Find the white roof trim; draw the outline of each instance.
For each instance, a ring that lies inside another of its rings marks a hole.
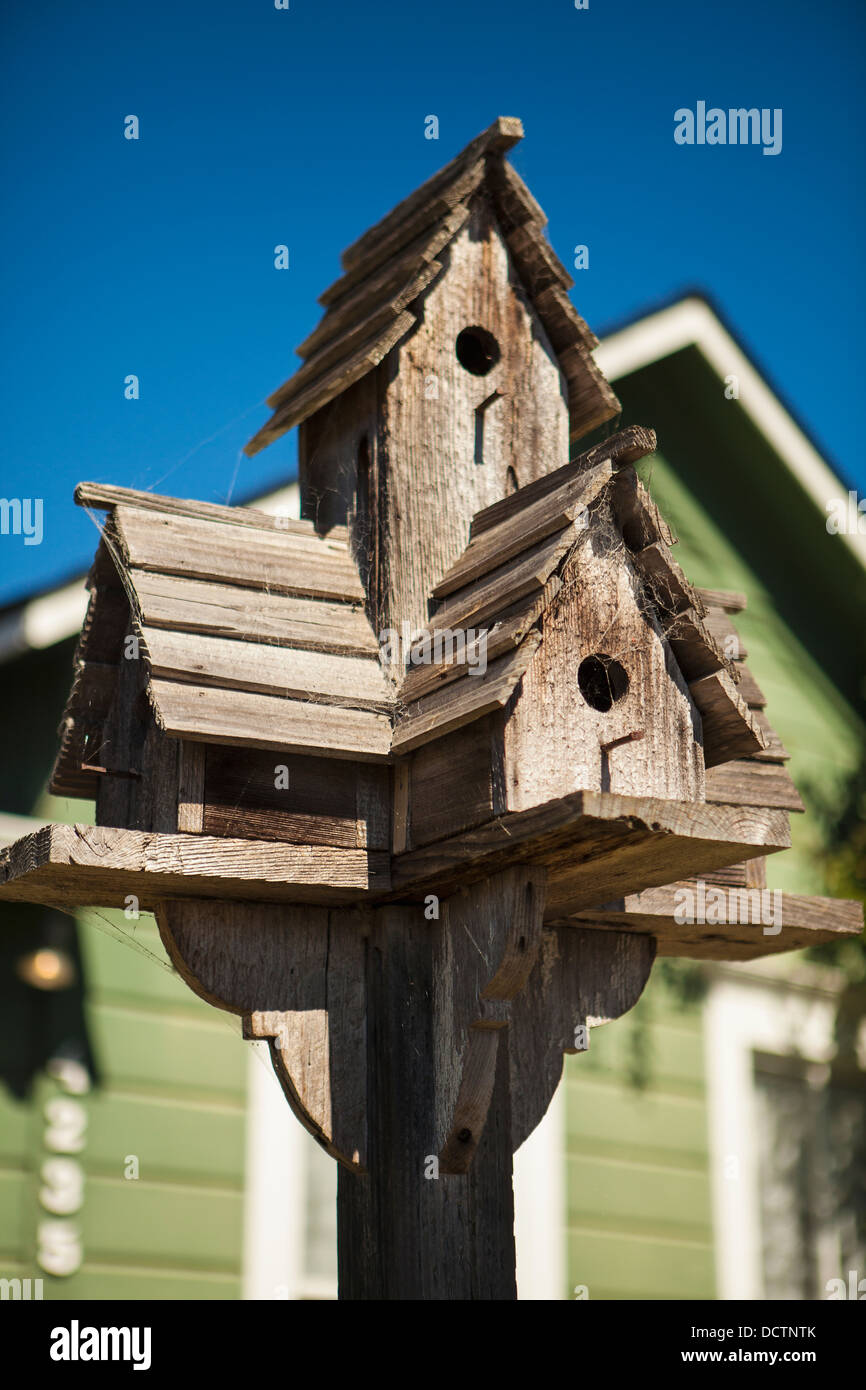
[[[49,647],[80,632],[86,611],[88,598],[83,577],[70,584],[34,599],[0,620],[0,664],[26,651]],[[298,484],[294,483],[246,504],[275,515],[298,518],[300,497]]]
[[[594,359],[611,382],[686,347],[696,346],[723,382],[730,374],[738,377],[739,403],[815,503],[826,521],[828,503],[835,498],[846,499],[847,489],[804,434],[705,301],[695,298],[688,298],[644,318],[604,339],[596,350]],[[840,533],[840,537],[866,567],[866,535],[856,532]]]

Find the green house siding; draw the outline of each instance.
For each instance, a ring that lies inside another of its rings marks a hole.
[[[865,748],[862,672],[866,667],[866,576],[838,536],[828,536],[823,518],[737,402],[725,400],[723,384],[695,349],[687,349],[614,383],[623,405],[622,425],[637,423],[656,428],[660,450],[638,468],[678,540],[673,555],[696,585],[745,592],[749,605],[735,620],[751,669],[767,698],[770,719],[791,756],[788,766],[808,811],[791,817],[793,849],[768,859],[768,885],[785,891],[820,895],[829,891],[822,870],[821,807],[834,803],[839,786],[857,767]],[[656,967],[638,1006],[626,1019],[593,1031],[589,1053],[565,1059],[569,1298],[580,1284],[596,1299],[715,1297],[704,1050],[700,1008],[680,1009],[669,996]]]
[[[640,1003],[624,1020],[592,1030],[589,1052],[565,1059],[567,1156],[567,1260],[569,1295],[582,1284],[590,1299],[714,1297],[711,1203],[708,1164],[708,1136],[700,1010],[677,1008],[655,971]]]
[[[45,1299],[236,1299],[241,1293],[247,1048],[238,1021],[198,1001],[168,965],[152,916],[127,921],[123,913],[99,909],[78,913],[86,1025],[100,1075],[99,1084],[84,1095],[65,1096],[85,1109],[81,1149],[65,1153],[48,1136],[51,1103],[66,1094],[56,1078],[40,1073],[29,1099],[19,1100],[0,1087],[0,1277],[42,1278]],[[54,733],[70,676],[71,654],[66,643],[65,661],[54,663],[54,709],[49,718],[39,702],[40,734],[31,726],[15,753],[22,761],[21,779],[7,781],[3,810],[58,820],[92,820],[90,805],[38,796],[53,759]],[[71,1158],[84,1174],[83,1199],[77,1210],[54,1214],[45,1208],[43,1164],[56,1157]],[[82,1262],[74,1272],[54,1277],[40,1267],[39,1246],[52,1222],[79,1235]],[[3,694],[15,699],[20,720],[29,683],[44,680],[49,664],[41,653],[7,668]],[[17,910],[14,904],[1,904],[0,929],[14,924]]]
[[[197,1002],[180,980],[85,921],[81,935],[88,990],[87,1022],[102,1075],[100,1087],[73,1099],[84,1106],[87,1118],[82,1150],[74,1155],[85,1176],[82,1208],[62,1218],[46,1213],[40,1200],[40,1167],[52,1154],[46,1140],[46,1104],[63,1092],[52,1077],[40,1077],[31,1102],[16,1102],[5,1096],[0,1103],[3,1143],[0,1158],[0,1224],[3,1270],[43,1278],[45,1298],[237,1298],[240,1294],[243,1199],[246,1048],[232,1022]],[[78,1228],[84,1260],[76,1272],[64,1277],[47,1276],[37,1260],[40,1222],[60,1219]],[[125,923],[122,914],[99,914],[117,921],[162,962],[164,958],[152,918]]]

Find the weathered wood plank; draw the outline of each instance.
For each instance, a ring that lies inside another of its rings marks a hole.
[[[309,359],[327,344],[337,339],[354,324],[367,319],[375,307],[395,318],[412,303],[440,273],[443,265],[434,258],[419,267],[414,257],[410,263],[402,257],[397,265],[389,264],[381,271],[362,282],[354,292],[345,296],[325,315],[316,328],[295,350],[300,358]],[[280,405],[285,387],[280,387],[266,402],[273,407]]]
[[[788,894],[759,888],[723,888],[710,895],[711,884],[705,885],[704,902],[710,906],[706,914],[725,919],[702,923],[683,920],[689,915],[695,916],[700,901],[694,883],[674,883],[627,896],[621,905],[611,905],[602,911],[582,912],[569,917],[568,922],[597,929],[649,933],[655,938],[659,955],[723,961],[742,961],[822,944],[835,943],[863,932],[863,906],[859,902]]]
[[[766,748],[766,740],[761,730],[752,719],[748,708],[728,675],[723,671],[718,671],[690,683],[689,691],[701,716],[703,730],[704,762],[707,769],[737,758],[745,758]]]
[[[430,1179],[427,1158],[436,1154],[436,1039],[431,1007],[441,952],[442,924],[426,921],[420,905],[376,911],[366,954],[366,985],[370,1025],[367,1074],[368,1174],[360,1178],[341,1165],[338,1171],[338,1251],[340,1299],[454,1301],[515,1299],[510,1105],[507,1052],[501,1051],[482,1138],[469,1173]],[[473,949],[462,932],[467,951]]]
[[[432,591],[434,598],[441,599],[457,591],[557,532],[566,529],[598,496],[614,475],[611,460],[604,460],[567,481],[560,487],[515,513],[496,526],[474,536],[464,553]]]
[[[662,629],[673,651],[679,668],[687,682],[699,679],[729,666],[723,653],[705,622],[692,607],[680,613],[661,616]]]
[[[484,532],[503,523],[509,518],[570,481],[583,472],[609,459],[616,468],[633,463],[653,452],[656,446],[656,437],[653,431],[639,426],[630,426],[618,432],[564,465],[549,472],[521,487],[518,492],[506,496],[476,513],[472,519],[471,538],[475,539]]]
[[[379,662],[373,657],[346,656],[215,637],[209,635],[149,627],[142,628],[151,674],[158,679],[187,680],[199,685],[214,686],[387,713],[394,703]]]
[[[469,219],[470,213],[469,203],[464,202],[459,204],[438,222],[425,227],[409,242],[396,253],[397,259],[389,258],[387,265],[409,267],[413,265],[420,267],[433,262],[455,237]],[[332,311],[339,308],[355,294],[363,292],[383,271],[383,267],[362,261],[355,267],[341,276],[318,296],[318,303]]]
[[[162,903],[157,907],[157,921],[165,948],[179,974],[196,994],[211,1004],[242,1016],[246,1038],[268,1038],[274,1069],[293,1111],[328,1153],[359,1172],[366,1158],[366,1003],[363,980],[365,919],[362,913],[316,908],[191,900]]]
[[[719,608],[728,614],[743,611],[747,606],[747,595],[737,592],[703,588],[697,588],[696,591],[702,601],[707,608]]]
[[[177,803],[177,831],[200,834],[204,829],[204,808],[206,773],[206,748],[203,744],[183,740],[180,744]]]
[[[138,604],[141,625],[201,633],[242,641],[364,657],[378,654],[377,643],[362,608],[328,601],[262,593],[236,586],[133,571],[131,578]]]
[[[766,697],[763,693],[750,669],[744,662],[739,662],[736,668],[739,677],[738,684],[739,693],[750,709],[763,709],[767,703]]]
[[[359,805],[358,786],[364,771],[354,763],[211,745],[207,749],[207,772],[204,796],[204,832],[209,835],[388,850],[388,836],[366,806]],[[387,811],[387,786],[378,790],[384,793]]]
[[[488,161],[488,178],[494,191],[497,211],[505,231],[532,221],[542,232],[548,221],[545,213],[524,181],[507,160],[498,158]]]
[[[368,711],[214,687],[203,687],[180,682],[151,680],[149,692],[158,723],[169,736],[214,743],[230,743],[238,747],[267,748],[289,752],[385,761],[390,757],[391,727],[388,717]]]
[[[549,285],[557,285],[566,291],[573,286],[574,281],[536,224],[526,223],[506,233],[506,241],[515,260],[520,276],[532,294],[537,294]]]
[[[708,607],[704,617],[705,624],[718,646],[722,649],[729,660],[742,660],[748,655],[748,651],[737,630],[724,609],[717,607]]]
[[[391,864],[394,893],[418,892],[430,883],[445,888],[471,882],[511,863],[538,862],[547,865],[550,909],[558,911],[568,902],[572,911],[606,902],[625,892],[697,875],[722,866],[790,847],[790,833],[785,813],[776,809],[669,801],[596,792],[578,792],[523,811],[509,813],[450,839],[400,855]]]
[[[491,663],[483,675],[465,674],[462,680],[453,682],[408,707],[399,717],[393,733],[392,748],[395,754],[402,755],[433,739],[439,738],[497,708],[503,708],[513,694],[541,639],[541,633],[531,631],[517,649]]]
[[[633,561],[641,575],[655,605],[661,612],[678,615],[693,607],[702,616],[696,594],[680,567],[670,554],[666,545],[662,543],[654,543],[632,555]]]
[[[508,1029],[512,1006],[528,983],[537,959],[541,942],[544,901],[544,869],[511,868],[449,899],[444,905],[440,960],[434,976],[435,1098],[435,1142],[439,1151],[440,1173],[468,1173],[483,1133],[496,1079],[498,1047],[510,1048]]]
[[[653,544],[661,543],[669,547],[675,543],[675,536],[632,467],[620,465],[612,490],[612,498],[614,513],[625,543],[631,551],[638,552]]]
[[[715,805],[747,805],[778,808],[803,812],[805,808],[796,787],[783,765],[749,759],[728,762],[708,770],[706,776],[706,801]]]
[[[155,514],[134,507],[116,507],[110,527],[129,568],[208,581],[225,582],[256,590],[362,603],[365,595],[355,566],[344,544],[321,536],[259,531],[253,543],[249,528],[188,517]]]
[[[496,813],[492,758],[492,723],[489,717],[458,730],[447,739],[424,745],[410,759],[409,817],[410,837],[404,848],[417,847],[479,825],[491,819]]]
[[[518,118],[500,117],[476,137],[455,157],[399,203],[382,219],[344,250],[341,257],[342,264],[347,270],[372,258],[381,259],[382,244],[390,246],[394,238],[406,228],[426,219],[431,221],[466,196],[461,184],[467,173],[476,174],[479,182],[484,173],[484,158],[494,154],[502,155],[523,137],[523,127]]]
[[[87,482],[80,482],[75,489],[74,500],[80,506],[97,510],[109,510],[119,506],[128,506],[169,515],[239,525],[258,530],[271,531],[303,537],[313,537],[317,534],[311,522],[273,515],[254,508],[223,505],[203,502],[192,499],[180,499],[118,486]],[[329,530],[329,540],[333,543],[347,544],[347,530],[344,525]]]
[[[458,659],[457,643],[451,657],[438,662],[410,667],[399,689],[397,703],[406,706],[463,676],[468,668],[480,661],[483,643],[488,663],[518,646],[558,591],[561,582],[553,575],[540,595],[519,602],[511,609],[498,616],[492,627],[482,629],[481,635],[465,646],[462,659]]]
[[[434,613],[433,627],[454,629],[482,624],[543,587],[578,536],[576,523],[571,523],[568,527],[534,546],[530,551],[521,554],[445,599]]]
[[[210,897],[249,900],[349,904],[389,888],[388,854],[324,846],[288,845],[196,835],[163,834],[99,826],[53,824],[0,850],[0,901],[36,901],[44,904],[123,907],[128,893],[137,895],[142,910],[151,910],[158,901],[178,897]]]
[[[575,345],[575,351],[583,358],[581,368],[568,369],[569,444],[578,443],[584,436],[621,413],[622,407],[618,398],[587,349],[580,343]],[[542,294],[561,293],[554,286]]]
[[[244,447],[244,453],[250,458],[290,428],[332,400],[381,362],[392,348],[403,339],[418,320],[407,310],[352,352],[306,386],[301,386],[296,396],[290,391],[288,382],[280,407]]]

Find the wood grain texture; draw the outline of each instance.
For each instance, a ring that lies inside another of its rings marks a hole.
[[[389,768],[338,760],[208,745],[202,828],[206,834],[235,838],[277,840],[290,843],[342,846],[351,849],[389,850]]]
[[[216,637],[206,634],[147,627],[141,629],[152,677],[159,679],[187,681],[200,686],[212,686],[384,713],[389,713],[394,701],[379,663],[372,654],[364,658],[340,653],[326,653]]]
[[[161,937],[174,967],[192,990],[209,1003],[243,1018],[246,1037],[269,1040],[273,1067],[294,1113],[327,1152],[356,1171],[363,1171],[366,1154],[366,1001],[364,987],[365,932],[369,922],[363,914],[319,908],[188,900],[161,903],[156,914]]]
[[[387,716],[369,711],[214,687],[202,687],[182,682],[152,680],[148,689],[160,727],[172,737],[249,747],[387,762],[390,756],[391,724]]]
[[[341,257],[342,265],[348,269],[362,262],[369,264],[371,259],[382,259],[382,245],[389,245],[395,233],[411,225],[420,210],[431,221],[440,215],[441,205],[461,200],[464,194],[454,195],[455,182],[461,179],[468,170],[472,170],[490,154],[504,154],[523,137],[522,123],[514,117],[500,117],[473,140],[452,160],[433,175],[344,251]]]
[[[630,895],[603,910],[574,914],[569,920],[594,929],[649,933],[656,939],[658,954],[708,960],[743,961],[821,944],[836,943],[863,931],[863,906],[860,902],[779,893],[775,901],[773,893],[758,887],[723,887],[715,898],[708,898],[712,911],[727,920],[706,923],[683,921],[690,904],[697,908],[696,884],[684,882],[671,884]],[[706,883],[705,894],[714,886]]]
[[[239,900],[350,904],[390,887],[388,854],[321,846],[275,844],[192,834],[163,834],[102,826],[50,825],[0,850],[0,900],[51,903],[63,906],[124,907],[127,894],[136,894],[141,910],[151,910],[157,902],[174,897],[209,897]]]
[[[567,458],[567,409],[560,370],[541,323],[509,260],[509,253],[488,197],[475,199],[469,220],[449,244],[447,270],[425,291],[423,323],[375,371],[307,422],[299,440],[299,466],[304,514],[317,517],[320,523],[350,521],[354,548],[367,591],[370,618],[376,633],[386,628],[420,630],[428,626],[430,591],[467,547],[474,514],[503,496],[509,485],[509,469],[516,470],[521,487]],[[462,329],[481,324],[496,338],[502,357],[483,379],[467,371],[456,358],[455,343]],[[496,390],[500,393],[484,414],[482,464],[477,464],[476,411]],[[431,526],[431,505],[437,522]]]
[[[791,846],[788,819],[782,810],[755,807],[712,805],[592,792],[577,792],[530,809],[499,816],[471,830],[394,858],[392,865],[393,892],[418,894],[432,884],[443,892],[518,863],[541,863],[548,868],[548,902],[573,903],[570,911],[607,902],[625,892],[681,879]]]
[[[707,769],[738,758],[746,758],[766,748],[766,740],[760,728],[752,718],[745,702],[739,695],[735,685],[725,671],[718,671],[689,684],[689,692],[700,713],[703,730],[704,763]]]
[[[244,448],[244,453],[250,458],[303,419],[317,411],[376,367],[417,323],[415,315],[406,310],[332,366],[306,384],[302,381],[296,396],[286,389],[281,404],[274,414]]]
[[[177,818],[176,829],[181,832],[200,833],[204,830],[204,815],[206,764],[206,749],[204,744],[182,740],[179,749],[179,767],[177,801]]]
[[[364,593],[345,542],[327,537],[276,530],[268,531],[220,520],[215,521],[120,506],[113,511],[110,528],[127,568],[238,585],[250,589],[359,603]]]
[[[576,539],[577,533],[575,524],[571,523],[563,530],[547,538],[448,597],[438,607],[435,614],[435,627],[452,629],[480,625],[496,617],[499,613],[542,589]]]
[[[619,1018],[636,1004],[645,986],[656,954],[653,937],[625,932],[608,934],[569,927],[543,930],[536,963],[525,987],[512,1003],[509,1030],[509,1057],[511,1145],[515,1152],[541,1121],[560,1082],[565,1055],[583,1051],[591,1044],[592,1029]]]
[[[518,493],[500,497],[497,501],[476,513],[472,519],[471,532],[473,540],[486,531],[503,524],[509,519],[576,478],[582,473],[610,460],[616,468],[632,464],[654,451],[656,444],[656,437],[653,431],[639,426],[629,426],[580,454],[569,462],[550,470],[533,480],[523,483]]]
[[[511,1006],[530,978],[540,947],[544,906],[544,870],[510,869],[446,901],[434,975],[435,1122],[441,1174],[468,1172],[482,1136],[495,1083],[500,1034],[508,1028]]]
[[[191,499],[183,499],[100,483],[80,482],[76,487],[74,497],[77,504],[86,508],[109,511],[117,507],[132,507],[175,517],[218,522],[286,535],[315,538],[315,530],[309,522],[272,514],[255,508],[214,504]],[[347,539],[346,529],[331,531],[329,540],[345,544]]]
[[[362,656],[377,656],[376,640],[361,608],[320,600],[255,592],[238,586],[132,571],[130,577],[137,601],[140,626],[202,633],[234,640],[293,647],[306,650]]]
[[[401,257],[396,264],[391,263],[359,284],[356,290],[344,296],[328,311],[314,331],[295,350],[300,357],[309,358],[337,337],[340,341],[345,330],[362,319],[366,320],[375,309],[396,317],[412,303],[442,270],[442,264],[433,258],[419,265],[416,252],[408,257]],[[280,403],[285,387],[280,387],[267,402],[273,407]],[[468,216],[468,210],[461,210],[464,217]],[[455,225],[451,232],[458,230],[460,225]]]
[[[453,682],[425,697],[401,712],[393,732],[392,749],[396,755],[405,754],[436,738],[440,738],[498,708],[504,708],[514,694],[541,640],[541,633],[531,631],[518,648],[492,662],[483,675],[466,674],[462,680]]]
[[[560,487],[513,513],[498,524],[474,536],[463,554],[432,592],[434,598],[444,598],[485,576],[516,556],[532,548],[554,533],[567,530],[584,508],[588,508],[613,476],[613,465],[610,460],[604,460],[567,481]]]
[[[519,695],[506,725],[504,750],[509,811],[520,811],[581,789],[697,801],[703,794],[703,769],[696,737],[696,723],[688,692],[644,597],[642,583],[612,525],[601,515],[590,520],[561,571],[562,587],[542,619],[543,637],[522,679]],[[582,661],[600,657],[617,662],[625,674],[626,690],[604,708],[595,708],[584,694]],[[621,742],[635,733],[639,738]]]
[[[501,1052],[482,1138],[468,1174],[432,1176],[430,1161],[436,1159],[435,1039],[432,1007],[441,923],[427,921],[419,906],[387,908],[376,912],[367,947],[365,980],[368,1000],[367,1097],[368,1173],[359,1177],[341,1166],[338,1173],[338,1255],[340,1298],[356,1300],[511,1300],[515,1299],[510,1103],[507,1052]]]
[[[497,737],[489,717],[460,729],[445,739],[425,745],[416,751],[409,760],[409,838],[404,848],[420,846],[481,824],[490,819],[496,812],[493,772],[493,741]]]
[[[540,593],[520,602],[494,618],[492,627],[485,627],[482,634],[465,644],[461,661],[457,643],[450,659],[410,667],[399,687],[397,698],[397,707],[405,707],[469,673],[468,668],[480,661],[483,649],[488,663],[511,651],[523,641],[559,588],[559,583],[554,576]]]
[[[783,766],[761,762],[758,758],[728,762],[708,770],[706,777],[706,797],[708,802],[719,805],[748,805],[781,808],[792,811],[804,811],[805,807],[790,776]]]

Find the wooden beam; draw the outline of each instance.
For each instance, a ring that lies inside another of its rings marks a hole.
[[[776,809],[721,806],[592,792],[577,792],[525,811],[509,813],[447,840],[416,849],[392,860],[393,897],[430,891],[446,892],[515,863],[543,863],[548,869],[548,912],[561,913],[604,903],[623,893],[693,876],[758,855],[772,853],[791,846],[787,815]]]
[[[0,901],[29,901],[69,908],[75,906],[123,907],[129,893],[137,896],[141,910],[151,910],[157,902],[178,897],[206,897],[242,900],[350,904],[389,888],[388,854],[323,846],[293,845],[186,834],[162,834],[104,827],[51,824],[0,851]]]
[[[570,915],[560,923],[611,931],[631,931],[654,936],[659,954],[709,960],[742,961],[823,944],[835,943],[863,932],[863,904],[855,901],[803,896],[755,888],[718,888],[706,883],[704,900],[699,899],[696,883],[683,882],[670,884],[627,896],[620,904]],[[727,921],[699,924],[682,920],[693,904],[695,909],[702,900],[714,915],[724,915]],[[706,897],[712,892],[720,896]]]

